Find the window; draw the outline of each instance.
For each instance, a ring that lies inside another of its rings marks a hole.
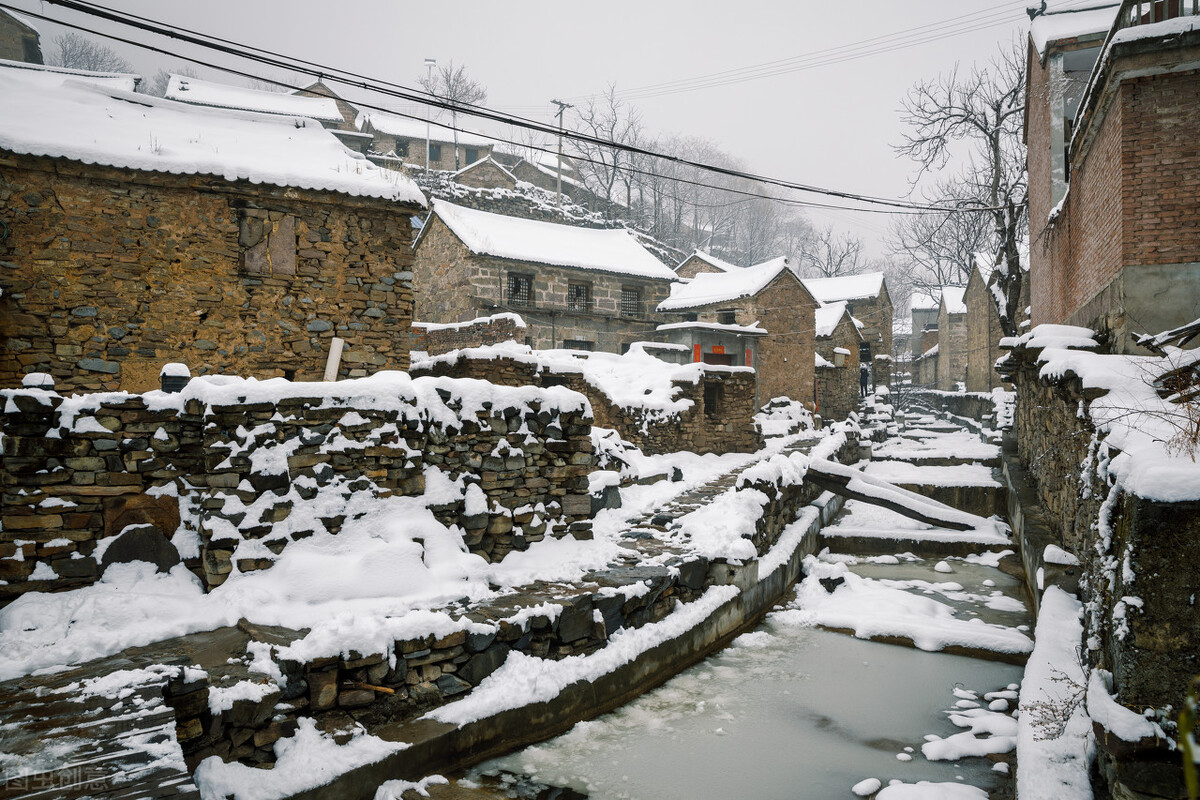
[[[723,310],[718,312],[718,323],[724,325],[732,325],[736,324],[736,311],[732,310]]]
[[[394,149],[395,155],[399,157],[407,157],[409,154],[409,141],[404,139],[395,139]]]
[[[523,274],[509,273],[507,277],[507,304],[515,306],[532,306],[532,276]]]
[[[585,340],[578,340],[568,339],[563,341],[563,348],[584,351],[592,351],[594,348],[594,342]]]
[[[628,316],[635,316],[639,315],[641,308],[641,303],[640,290],[635,287],[622,287],[621,294],[621,314]]]
[[[714,382],[712,383],[705,383],[704,390],[704,412],[707,417],[717,417],[720,415],[723,398],[723,384]]]
[[[860,363],[870,364],[872,360],[872,352],[871,343],[867,342],[863,342],[859,344],[860,352]]]
[[[580,283],[569,283],[567,289],[567,308],[573,310],[586,311],[591,309],[591,285]]]
[[[441,153],[441,144],[437,143],[429,143],[429,159],[430,163],[441,161],[442,156]]]
[[[686,312],[684,315],[684,321],[689,322],[698,322],[698,313],[694,312]]]
[[[465,164],[472,164],[476,162],[480,159],[479,150],[478,148],[473,148],[469,147],[465,149]]]

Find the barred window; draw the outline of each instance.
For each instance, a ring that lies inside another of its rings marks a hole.
[[[641,310],[641,303],[640,290],[635,287],[622,287],[621,294],[621,311],[622,315],[633,316],[639,315]]]
[[[736,311],[730,310],[723,310],[718,312],[718,323],[724,325],[732,325],[736,324]]]
[[[591,284],[569,283],[567,293],[567,308],[573,310],[590,310],[591,306]]]
[[[532,302],[532,276],[524,274],[509,273],[507,280],[507,301],[509,305],[518,306],[530,306]]]
[[[565,339],[563,343],[564,349],[570,349],[584,351],[593,351],[594,347],[594,342],[586,340]]]

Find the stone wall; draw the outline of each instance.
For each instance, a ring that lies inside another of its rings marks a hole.
[[[566,342],[589,343],[592,350],[619,353],[629,344],[644,338],[662,320],[653,316],[653,310],[668,294],[671,281],[509,260],[471,253],[438,217],[430,217],[416,249],[416,314],[419,319],[447,323],[467,320],[499,310],[519,313],[526,322],[530,345],[537,349],[563,348]],[[508,295],[508,277],[511,272],[532,278],[532,295],[527,304],[512,303]],[[591,308],[573,309],[567,307],[568,283],[585,283],[591,287]],[[622,309],[622,289],[639,292],[638,313],[628,314]]]
[[[4,10],[0,10],[0,58],[15,61],[22,61],[39,64],[43,64],[43,56],[37,31],[19,21]]]
[[[892,353],[893,341],[893,305],[884,286],[877,297],[848,300],[847,311],[864,324],[861,332],[864,340],[871,345],[872,362],[875,355]]]
[[[836,363],[835,347],[848,351],[842,367],[832,366],[816,369],[818,411],[825,420],[842,420],[857,408],[860,394],[858,347],[861,337],[849,316],[844,313],[830,337],[816,338],[814,350],[832,365]]]
[[[1016,434],[1020,461],[1034,481],[1037,498],[1064,547],[1078,557],[1084,569],[1080,585],[1086,609],[1087,665],[1112,671],[1120,703],[1134,710],[1180,708],[1191,679],[1200,672],[1200,621],[1193,604],[1200,582],[1200,502],[1162,503],[1132,495],[1111,482],[1107,467],[1120,453],[1091,422],[1090,405],[1104,390],[1087,389],[1072,372],[1056,380],[1039,378],[1037,350],[1016,349],[1005,368],[1013,375],[1017,390]],[[1100,737],[1101,768],[1108,782],[1130,797],[1175,797],[1180,784],[1177,754],[1155,749],[1154,743],[1124,744],[1111,737]]]
[[[453,179],[458,183],[464,186],[479,188],[503,188],[511,190],[516,188],[516,181],[513,176],[493,161],[489,160],[481,161],[454,174]]]
[[[580,371],[568,371],[557,366],[550,370],[534,362],[494,356],[478,357],[464,351],[450,360],[439,360],[414,365],[413,374],[471,378],[509,386],[564,386],[585,395],[590,402],[596,426],[616,429],[621,436],[651,455],[686,450],[699,453],[754,452],[761,448],[762,440],[752,421],[757,409],[755,401],[755,372],[743,368],[707,367],[698,382],[676,381],[678,400],[691,400],[692,404],[683,414],[665,414],[659,410],[616,406],[602,390],[588,382]]]
[[[308,379],[321,378],[333,336],[346,340],[341,375],[356,377],[381,368],[406,369],[412,305],[411,213],[418,207],[375,199],[225,181],[209,176],[182,176],[115,169],[56,159],[22,156],[0,151],[0,193],[8,235],[0,241],[0,386],[16,386],[29,371],[50,372],[61,389],[83,391],[116,390],[144,391],[158,386],[158,370],[164,362],[185,362],[194,375],[216,373]]]
[[[947,314],[944,302],[939,313],[937,375],[936,388],[945,391],[953,391],[957,382],[965,382],[967,361],[967,323],[965,314]]]
[[[245,572],[268,568],[288,543],[318,531],[339,532],[346,517],[312,509],[345,507],[354,497],[421,496],[430,468],[466,484],[466,499],[476,486],[481,493],[471,509],[462,498],[432,510],[443,524],[461,526],[468,549],[493,561],[548,534],[560,536],[591,515],[587,476],[592,469],[591,423],[584,398],[566,389],[465,385],[447,378],[414,380],[397,373],[368,380],[314,385],[312,393],[293,383],[266,387],[252,382],[195,380],[183,394],[64,396],[40,390],[4,390],[5,411],[0,417],[5,445],[0,461],[3,496],[0,567],[0,600],[32,590],[53,590],[93,582],[101,571],[95,554],[130,524],[154,524],[210,587],[222,584],[233,570]]]
[[[414,322],[412,328],[412,349],[433,356],[468,347],[477,347],[510,341],[525,342],[528,328],[518,314],[504,313],[455,324],[438,325],[433,323]]]

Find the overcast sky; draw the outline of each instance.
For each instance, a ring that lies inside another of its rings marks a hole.
[[[460,0],[454,3],[363,0],[336,3],[308,0],[98,0],[108,6],[208,34],[405,85],[415,85],[426,57],[464,65],[488,90],[488,107],[551,122],[552,98],[578,103],[612,85],[640,110],[649,132],[703,136],[743,161],[750,171],[801,183],[878,196],[905,197],[913,165],[894,154],[903,130],[899,103],[913,83],[986,60],[1001,46],[1027,36],[1026,0],[844,0],[837,2],[802,0],[647,0],[594,3]],[[186,63],[184,55],[233,65],[231,57],[189,50],[139,31],[126,36],[165,47],[182,57],[172,58],[112,43],[145,76]],[[886,216],[851,212],[811,212],[815,222],[832,222],[861,234],[877,255]],[[23,9],[109,32],[120,28],[35,0],[5,0]],[[60,27],[36,20],[48,57]],[[681,91],[660,85],[712,76],[700,89]],[[1058,0],[1049,7],[1082,7],[1098,0]],[[197,69],[204,78],[244,82],[212,70]]]

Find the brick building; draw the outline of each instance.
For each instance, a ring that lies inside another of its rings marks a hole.
[[[938,354],[936,372],[937,377],[936,388],[943,391],[953,391],[957,383],[965,383],[967,363],[967,309],[964,301],[965,287],[944,286],[939,305],[937,330]]]
[[[792,269],[785,256],[755,266],[724,272],[700,272],[691,281],[678,283],[671,287],[671,297],[658,304],[658,311],[685,317],[682,321],[756,327],[765,331],[753,352],[754,362],[741,365],[755,367],[758,372],[758,393],[760,405],[777,396],[787,396],[812,406],[814,386],[814,342],[816,301]],[[738,353],[731,363],[737,366],[744,355]],[[701,352],[696,360],[704,360],[705,353]]]
[[[880,356],[890,360],[893,343],[893,307],[882,272],[828,278],[805,278],[804,283],[814,297],[822,304],[827,304],[845,301],[850,314],[864,324],[861,330],[863,341],[860,348],[860,362],[871,364],[873,383],[888,383],[889,371],[879,367],[876,361]]]
[[[398,159],[408,169],[424,169],[426,165],[426,142],[428,134],[429,150],[429,169],[455,171],[491,155],[495,142],[485,137],[461,131],[456,135],[454,129],[440,124],[375,110],[364,110],[359,112],[356,122],[357,129],[374,137],[373,151],[382,156]]]
[[[43,63],[39,32],[22,16],[0,9],[0,59],[38,64]]]
[[[860,392],[858,352],[863,339],[860,330],[863,324],[850,314],[845,300],[817,308],[815,312],[815,349],[817,360],[815,397],[817,409],[826,420],[844,420],[857,406]]]
[[[1000,377],[993,367],[1000,356],[999,341],[1004,335],[1001,325],[996,296],[993,291],[996,275],[988,271],[986,275],[982,265],[977,263],[965,287],[963,300],[966,310],[966,390],[970,392],[987,392],[1001,385]]]
[[[415,302],[417,319],[437,323],[461,322],[500,311],[518,312],[528,325],[528,343],[539,350],[561,347],[619,353],[631,343],[644,338],[662,321],[652,310],[667,296],[674,274],[625,230],[589,229],[494,214],[435,200],[432,209],[415,245]]]
[[[0,386],[15,386],[30,371],[51,372],[61,390],[142,390],[156,387],[163,362],[185,362],[194,374],[217,373],[321,379],[333,337],[345,340],[342,375],[361,375],[370,369],[407,367],[411,300],[410,214],[421,211],[425,200],[410,181],[355,157],[319,126],[300,126],[277,116],[192,106],[130,92],[109,75],[85,84],[56,70],[0,69],[0,172],[0,196],[7,236],[0,241],[0,341]]]
[[[1132,352],[1131,334],[1168,329],[1200,317],[1200,160],[1196,132],[1200,127],[1200,27],[1195,16],[1177,17],[1195,5],[1175,2],[1123,3],[1118,11],[1112,7],[1085,12],[1040,14],[1033,21],[1029,40],[1026,139],[1028,147],[1032,317],[1034,325],[1051,322],[1083,325],[1103,332],[1116,352]]]

